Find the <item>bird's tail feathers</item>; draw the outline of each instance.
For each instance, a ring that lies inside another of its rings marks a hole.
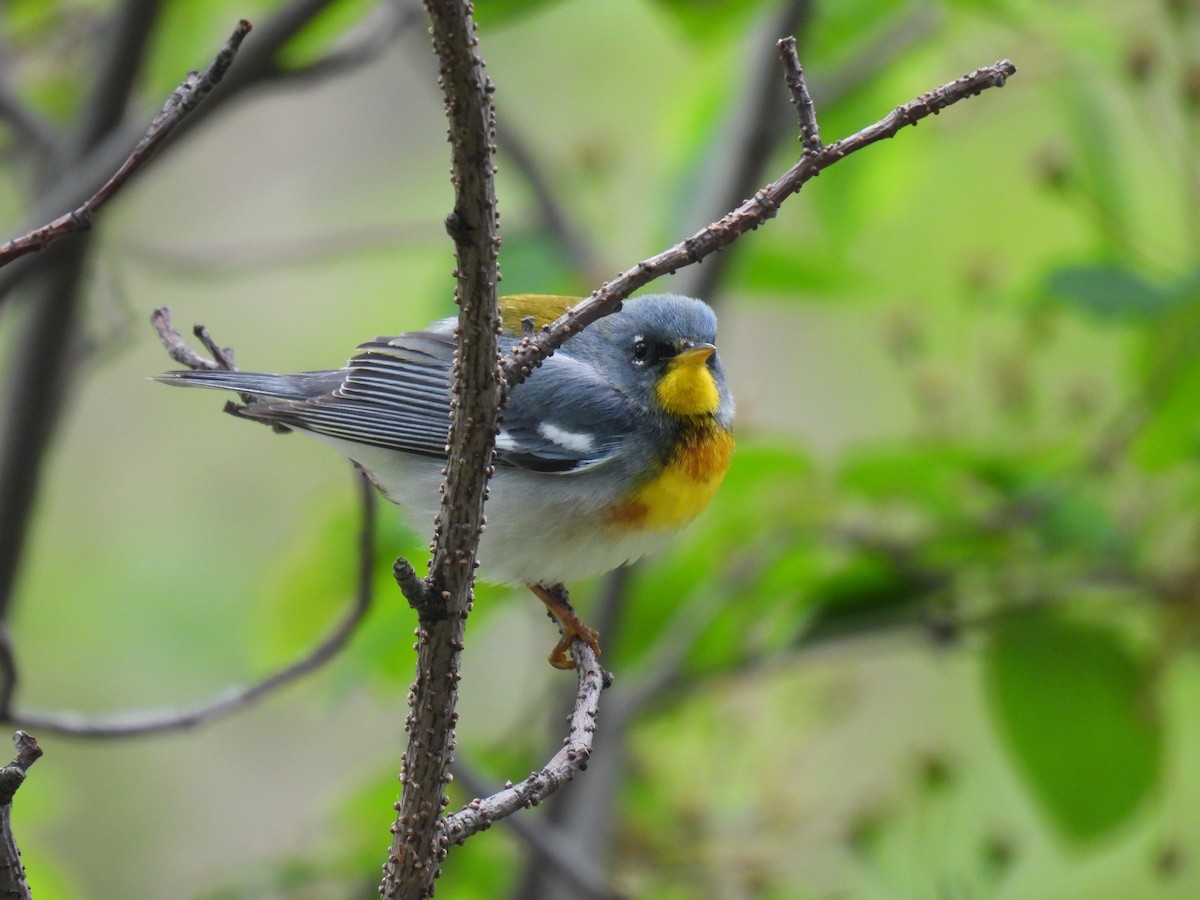
[[[314,394],[312,379],[303,375],[280,375],[237,371],[215,370],[170,371],[153,379],[169,385],[222,389],[274,400],[299,401],[309,398]]]

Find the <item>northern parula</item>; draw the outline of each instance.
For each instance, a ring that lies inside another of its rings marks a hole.
[[[527,584],[558,621],[564,635],[550,657],[554,666],[572,667],[566,654],[572,639],[580,636],[599,653],[598,637],[570,610],[563,583],[611,570],[657,549],[707,507],[727,471],[734,445],[731,428],[735,408],[715,346],[717,323],[712,308],[699,300],[675,295],[646,295],[627,300],[621,309],[571,337],[511,393],[495,443],[495,461],[479,554],[481,576],[489,581]],[[448,434],[456,320],[451,317],[418,331],[366,342],[343,369],[281,375],[213,370],[170,372],[159,378],[170,384],[219,388],[251,395],[257,402],[232,409],[239,415],[312,434],[361,466],[387,498],[407,509],[415,522],[430,522],[437,512]],[[518,294],[501,299],[503,353],[520,339],[523,321],[532,318],[535,328],[555,320],[578,298]]]

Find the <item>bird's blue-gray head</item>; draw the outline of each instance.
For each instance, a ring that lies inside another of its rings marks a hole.
[[[700,300],[676,295],[642,295],[625,301],[621,310],[602,319],[569,340],[565,347],[572,355],[596,366],[628,399],[651,414],[682,420],[712,417],[724,428],[730,427],[735,407],[716,348],[717,324],[715,312]]]

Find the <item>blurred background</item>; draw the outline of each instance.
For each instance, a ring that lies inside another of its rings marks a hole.
[[[448,897],[859,898],[1180,898],[1200,895],[1200,665],[1200,4],[1195,0],[1112,2],[808,0],[478,0],[482,52],[497,87],[503,292],[579,293],[700,228],[790,166],[800,149],[774,41],[796,33],[826,142],[851,134],[932,87],[1007,56],[1019,69],[1011,81],[835,165],[731,251],[651,287],[705,296],[719,308],[721,353],[739,401],[738,455],[713,508],[668,555],[573,592],[588,621],[600,626],[615,685],[602,700],[600,741],[589,771],[550,802],[451,851],[438,892]],[[256,679],[308,651],[349,606],[354,590],[358,509],[353,473],[321,445],[222,416],[219,396],[169,390],[146,379],[172,367],[147,321],[164,304],[182,330],[202,321],[244,368],[277,371],[339,367],[359,342],[452,313],[452,252],[442,224],[451,202],[441,96],[420,10],[405,2],[11,0],[0,8],[0,210],[13,236],[87,197],[87,164],[118,163],[186,70],[207,66],[241,16],[256,23],[226,84],[101,217],[95,231],[5,271],[0,281],[0,604],[20,679],[10,714],[72,712],[88,717],[189,706]],[[230,718],[164,735],[105,741],[34,729],[46,752],[15,799],[16,832],[38,898],[358,898],[373,897],[394,814],[415,618],[389,580],[391,557],[423,558],[428,523],[405,523],[381,508],[374,606],[346,649],[318,672]],[[536,769],[558,746],[575,679],[546,665],[554,630],[528,593],[482,586],[467,632],[455,805]]]

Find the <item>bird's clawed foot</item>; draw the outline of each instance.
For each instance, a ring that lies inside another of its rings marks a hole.
[[[560,669],[576,669],[576,661],[570,653],[571,643],[577,639],[583,641],[595,654],[598,659],[601,654],[598,632],[585,624],[575,612],[569,601],[569,596],[565,586],[560,584],[548,586],[533,583],[530,588],[546,607],[549,614],[557,622],[562,636],[551,652],[548,658],[551,665]]]

